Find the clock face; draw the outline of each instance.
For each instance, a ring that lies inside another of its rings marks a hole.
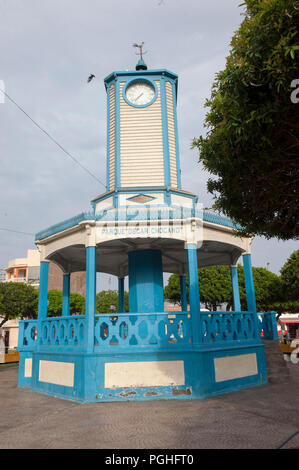
[[[131,103],[136,106],[145,106],[153,100],[155,96],[155,89],[153,85],[147,82],[139,80],[133,83],[127,87],[125,93],[127,100]]]

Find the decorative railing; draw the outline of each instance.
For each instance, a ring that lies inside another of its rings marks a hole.
[[[256,314],[252,312],[219,312],[214,312],[200,313],[200,321],[202,337],[202,343],[207,344],[231,341],[244,341],[254,339],[260,336],[256,326]]]
[[[130,221],[153,220],[182,220],[190,218],[199,218],[205,221],[237,229],[243,228],[227,217],[219,215],[213,212],[196,208],[168,206],[153,206],[148,205],[141,207],[129,207],[104,209],[95,213],[92,211],[83,212],[78,215],[49,227],[37,233],[34,240],[40,240],[75,226],[84,221],[90,220],[107,222],[110,221]]]
[[[38,321],[36,320],[21,320],[23,321],[19,321],[19,327],[18,346],[18,350],[25,350],[32,351],[36,349],[37,343],[37,327]]]
[[[134,313],[96,314],[94,320],[94,351],[99,352],[103,351],[110,352],[139,349],[157,350],[166,349],[190,348],[192,343],[191,312],[177,312],[173,313],[158,312],[156,313]],[[262,332],[265,339],[278,339],[274,312],[259,313],[247,312],[201,312],[199,316],[199,326],[201,334],[200,343],[204,345],[212,345],[222,343],[244,343],[259,339]],[[51,317],[41,321],[38,333],[38,320],[19,321],[19,340],[18,349],[32,351],[36,349],[37,343],[37,334],[39,338],[38,344],[42,349],[73,350],[82,351],[87,348],[86,337],[87,319],[85,315],[62,317]],[[261,322],[257,316],[263,317]]]
[[[106,350],[136,348],[143,348],[160,349],[164,348],[185,346],[191,343],[191,315],[186,312],[182,312],[174,314],[168,314],[164,313],[144,314],[104,314],[96,315],[95,324],[95,350]]]
[[[268,312],[260,312],[258,313],[259,325],[260,331],[259,332],[263,339],[268,340],[278,340],[278,334],[276,318],[276,312],[272,311]]]
[[[56,347],[69,347],[79,349],[84,349],[85,345],[85,338],[84,331],[86,327],[86,315],[73,315],[75,316],[55,317],[51,317],[41,321],[41,332],[39,342],[39,346]]]

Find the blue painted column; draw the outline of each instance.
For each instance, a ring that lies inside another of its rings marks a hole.
[[[247,307],[248,311],[255,312],[256,312],[256,303],[253,276],[251,258],[251,254],[244,254],[243,257],[244,274],[245,280],[246,297],[247,301]]]
[[[125,311],[124,300],[124,278],[118,278],[118,312],[120,313]]]
[[[87,341],[86,346],[88,352],[93,352],[94,346],[94,327],[95,319],[96,297],[96,246],[87,246],[86,249],[86,304],[85,313],[87,321]]]
[[[62,309],[62,316],[69,316],[70,314],[70,274],[65,273],[64,275],[63,273],[63,290]]]
[[[144,249],[146,250],[138,250],[130,252],[128,256],[129,262],[129,308],[130,312],[138,313],[157,312],[164,312],[163,281],[162,255],[160,250]]]
[[[230,266],[231,277],[232,283],[232,287],[233,301],[234,311],[241,311],[241,307],[240,298],[239,288],[238,275],[237,266],[233,265],[234,266]]]
[[[201,332],[200,317],[200,307],[199,286],[198,273],[197,252],[197,248],[196,244],[192,243],[186,243],[187,252],[188,266],[189,290],[189,300],[191,315],[192,340],[193,344],[197,344],[201,342],[201,338],[202,336]]]
[[[40,280],[39,289],[38,312],[38,337],[41,338],[42,334],[42,321],[46,319],[47,317],[48,290],[48,281],[49,265],[49,261],[40,261]],[[39,340],[39,344],[41,344],[40,342]]]
[[[187,311],[187,301],[186,282],[186,277],[185,275],[181,275],[180,278],[180,287],[181,301],[181,305],[182,311]]]

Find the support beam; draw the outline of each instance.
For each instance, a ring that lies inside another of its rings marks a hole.
[[[246,292],[247,306],[248,311],[255,312],[256,312],[256,303],[253,276],[251,258],[251,254],[248,253],[243,255],[242,254],[243,260],[245,283]]]
[[[86,307],[87,329],[87,341],[86,346],[88,352],[93,352],[94,344],[94,328],[96,301],[96,246],[87,246],[86,249]]]
[[[47,317],[48,290],[48,283],[49,265],[49,261],[40,261],[40,282],[39,289],[38,312],[38,332],[39,338],[41,338],[42,332],[42,321],[46,319]],[[39,344],[41,344],[40,341],[39,339]]]
[[[118,312],[121,313],[125,312],[124,299],[124,277],[120,278],[119,276],[118,281]]]
[[[65,273],[64,275],[63,273],[63,290],[62,309],[62,316],[69,316],[70,314],[70,275],[69,273]]]
[[[201,337],[200,312],[200,303],[199,290],[198,273],[197,252],[197,248],[196,244],[192,243],[186,243],[187,252],[188,266],[189,290],[189,299],[191,315],[192,331],[192,340],[193,344],[197,344],[201,342]]]
[[[232,266],[230,266],[232,285],[233,303],[234,311],[241,311],[240,295],[239,290],[238,273],[236,264]]]

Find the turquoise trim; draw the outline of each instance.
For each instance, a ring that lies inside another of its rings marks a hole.
[[[170,167],[169,149],[168,128],[167,107],[166,98],[166,94],[165,81],[164,77],[161,77],[160,82],[161,104],[162,125],[163,143],[164,168],[164,182],[165,186],[171,186]]]
[[[114,80],[118,77],[121,78],[121,81],[125,81],[129,80],[133,77],[135,77],[139,76],[143,78],[146,77],[151,77],[152,80],[159,80],[162,74],[168,78],[169,78],[176,81],[178,79],[178,75],[165,69],[162,69],[158,70],[136,71],[122,71],[114,72],[110,74],[104,79],[105,86],[107,89],[108,84]]]
[[[135,78],[127,81],[124,87],[123,86],[122,94],[123,98],[126,102],[129,105],[136,108],[144,108],[149,106],[154,103],[158,95],[158,90],[156,85],[154,81],[147,78],[145,78],[141,76],[142,77]],[[149,84],[154,87],[155,93],[154,97],[149,103],[142,105],[136,105],[129,101],[126,96],[126,88],[134,83],[142,81]]]
[[[237,311],[241,311],[240,295],[239,290],[238,275],[237,266],[231,266],[230,268],[231,274],[232,286],[233,300],[234,310]]]

